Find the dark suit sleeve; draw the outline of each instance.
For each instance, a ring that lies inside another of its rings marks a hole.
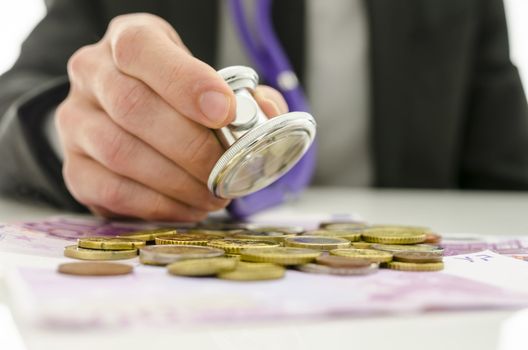
[[[95,42],[100,38],[104,29],[97,18],[97,2],[88,0],[50,0],[46,2],[47,14],[22,45],[21,53],[13,68],[0,77],[0,190],[2,194],[16,197],[42,201],[61,207],[75,210],[83,208],[69,194],[64,184],[61,173],[61,164],[52,150],[44,135],[43,123],[48,113],[65,98],[68,92],[68,81],[66,75],[66,65],[68,59],[77,48]]]
[[[466,188],[528,190],[528,111],[526,99],[517,69],[510,61],[507,28],[502,0],[483,0],[478,2],[481,11],[478,35],[475,48],[474,67],[470,96],[469,118],[466,126],[465,145],[462,160],[461,186]]]

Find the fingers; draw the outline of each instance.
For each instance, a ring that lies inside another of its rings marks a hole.
[[[185,117],[172,107],[141,81],[119,72],[110,59],[105,60],[104,55],[110,55],[109,51],[102,50],[96,46],[84,48],[70,59],[68,67],[70,75],[78,78],[72,81],[72,87],[88,97],[103,108],[116,124],[142,140],[187,171],[200,181],[205,184],[211,170],[224,151],[213,133],[207,128]]]
[[[224,208],[229,202],[217,198],[210,192],[205,185],[145,143],[122,129],[117,125],[102,111],[88,107],[78,108],[76,114],[71,113],[67,118],[63,117],[64,109],[59,114],[61,118],[59,130],[70,130],[68,133],[61,132],[64,143],[69,147],[94,159],[113,172],[131,179],[167,196],[199,209],[210,211],[218,210]]]
[[[140,80],[150,87],[175,109],[185,116],[205,126],[212,128],[218,128],[228,124],[235,116],[235,96],[229,87],[213,68],[192,56],[183,48],[175,43],[162,27],[149,25],[149,23],[139,21],[131,25],[130,23],[116,22],[110,26],[108,36],[113,60],[117,68],[122,72]]]
[[[201,221],[207,216],[207,212],[198,210],[171,199],[138,183],[114,173],[105,168],[95,161],[81,155],[72,153],[67,156],[63,170],[66,184],[71,193],[78,201],[95,210],[102,215],[113,213],[120,216],[135,217],[147,220],[178,221]]]
[[[263,85],[259,85],[255,90],[254,97],[265,114],[269,117],[273,117],[282,114],[287,113],[289,109],[287,104],[284,98],[280,92],[273,88],[268,86]]]

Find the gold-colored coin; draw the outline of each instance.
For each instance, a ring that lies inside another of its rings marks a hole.
[[[314,236],[335,237],[339,238],[343,238],[353,242],[355,241],[359,241],[361,237],[361,231],[347,230],[338,230],[320,229],[307,231],[303,235]]]
[[[88,237],[86,238],[80,238],[78,241],[78,247],[87,249],[108,250],[126,250],[137,249],[146,245],[145,241],[137,239],[124,238],[110,237]]]
[[[413,244],[420,243],[424,241],[426,237],[426,231],[408,230],[401,228],[394,228],[390,229],[384,228],[368,228],[361,231],[362,239],[367,242],[385,244]]]
[[[274,248],[259,249],[257,248],[241,250],[241,260],[253,262],[265,262],[283,265],[296,265],[309,263],[322,254],[320,251],[312,250],[312,249],[288,247],[278,247]]]
[[[306,248],[326,251],[341,248],[345,248],[350,246],[350,241],[346,239],[342,238],[333,237],[317,236],[308,236],[303,235],[303,236],[290,237],[285,239],[284,244],[285,246],[302,248]]]
[[[218,257],[219,258],[198,259],[184,260],[175,262],[168,265],[167,268],[169,272],[174,275],[185,276],[209,276],[228,271],[234,270],[237,264],[237,260],[232,258]]]
[[[285,234],[295,236],[293,235],[298,235],[304,232],[305,230],[303,227],[299,226],[274,226],[258,224],[251,224],[246,228],[249,230],[259,232],[265,231],[277,232],[281,232]]]
[[[359,242],[351,242],[351,246],[352,248],[363,249],[371,249],[372,243],[361,241],[357,241]]]
[[[159,236],[155,238],[156,245],[196,245],[205,246],[209,241],[214,239],[218,239],[218,236],[210,235],[202,233],[178,233],[172,234]]]
[[[156,237],[161,236],[159,235],[173,234],[177,233],[177,230],[173,228],[158,228],[158,229],[138,231],[127,233],[121,234],[115,237],[120,238],[125,238],[141,240],[149,243],[154,242]]]
[[[140,250],[140,262],[144,264],[163,266],[177,261],[191,259],[198,259],[219,257],[224,255],[224,250],[212,248],[211,247],[187,245],[155,245],[153,246],[147,246],[141,249]]]
[[[66,246],[64,252],[64,256],[77,259],[86,260],[113,260],[128,259],[133,258],[137,256],[137,249],[127,250],[109,250],[89,249],[81,248],[76,245]]]
[[[422,263],[417,263],[401,262],[393,261],[386,263],[386,267],[390,269],[402,271],[441,271],[444,267],[444,262]]]
[[[243,229],[223,230],[215,230],[200,228],[197,228],[189,230],[188,229],[187,233],[192,234],[200,234],[205,235],[211,238],[212,239],[218,239],[231,237],[236,234],[244,231]]]
[[[277,242],[281,243],[286,238],[290,237],[294,237],[295,235],[277,231],[247,231],[242,231],[234,235],[233,234],[233,238],[237,238],[257,240],[263,240]]]
[[[404,251],[400,252],[393,252],[393,260],[396,261],[414,263],[426,263],[441,262],[443,258],[443,253],[440,251],[430,251],[426,252],[416,251]]]
[[[370,249],[385,251],[393,253],[396,252],[430,252],[430,251],[434,252],[438,252],[443,253],[443,248],[438,246],[426,244],[406,245],[401,245],[396,244],[392,245],[386,244],[372,244]]]
[[[128,274],[133,271],[133,267],[130,265],[117,263],[99,262],[74,262],[72,263],[64,263],[59,265],[58,270],[59,273],[81,276],[112,276]]]
[[[226,253],[233,254],[239,254],[242,250],[252,248],[272,248],[281,246],[276,242],[260,240],[246,239],[236,239],[228,238],[226,239],[216,240],[212,240],[208,242],[208,246],[216,248],[223,249]]]
[[[332,222],[322,222],[319,224],[319,228],[329,230],[352,230],[359,229],[367,227],[367,225],[365,222],[355,221],[334,221]]]
[[[364,260],[376,263],[388,262],[392,260],[392,254],[388,252],[375,250],[371,249],[358,249],[350,248],[348,249],[339,249],[331,250],[330,253],[331,255],[342,256],[348,258],[360,260]]]
[[[236,260],[239,261],[241,260],[241,255],[239,254],[227,254],[227,252],[224,256],[227,258],[231,258]]]
[[[285,274],[285,268],[281,266],[269,263],[249,263],[239,262],[234,270],[226,272],[222,272],[217,275],[218,278],[229,280],[243,281],[247,281],[270,280],[283,278]]]

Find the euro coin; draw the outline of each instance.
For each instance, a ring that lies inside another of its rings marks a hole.
[[[126,250],[137,249],[146,245],[145,241],[137,239],[124,238],[110,237],[88,237],[86,238],[80,238],[78,241],[78,247],[87,249],[110,250]]]
[[[76,245],[66,246],[64,252],[64,256],[77,259],[86,260],[113,260],[128,259],[133,258],[137,256],[137,249],[125,250],[103,250],[89,249],[81,248]]]
[[[393,253],[396,252],[400,252],[405,251],[409,252],[413,251],[424,252],[431,252],[429,251],[438,252],[443,252],[443,248],[438,246],[426,244],[406,245],[399,245],[393,244],[395,245],[383,244],[372,244],[371,249],[379,250]]]
[[[442,252],[436,251],[421,252],[419,251],[405,251],[401,252],[393,252],[393,260],[395,261],[415,263],[426,263],[441,262],[443,258]]]
[[[401,230],[411,232],[431,232],[431,230],[429,227],[419,226],[406,225],[384,224],[374,224],[376,225],[371,225],[366,228],[368,228],[372,229],[393,230]]]
[[[249,263],[239,262],[234,270],[225,272],[221,272],[216,276],[221,279],[240,281],[250,281],[271,280],[283,278],[285,274],[285,269],[284,267],[269,263]]]
[[[342,238],[333,237],[315,236],[304,236],[299,236],[287,238],[283,241],[285,246],[302,248],[306,248],[326,251],[341,248],[345,248],[350,246],[350,241],[346,239]]]
[[[205,246],[210,240],[214,239],[218,239],[218,236],[211,235],[200,233],[178,233],[172,234],[159,236],[155,238],[156,245],[198,245]]]
[[[353,242],[355,241],[359,241],[361,237],[361,232],[352,230],[333,230],[323,229],[314,230],[306,231],[303,235],[314,236],[319,236],[330,237],[343,238]]]
[[[354,268],[346,267],[335,267],[317,264],[309,263],[310,264],[301,265],[296,268],[300,271],[317,274],[323,274],[344,276],[359,275],[367,275],[378,271],[378,265],[374,263],[361,267],[352,267]]]
[[[329,255],[322,255],[316,258],[316,262],[319,264],[339,268],[357,268],[372,266],[372,262],[365,260],[356,260],[341,256]]]
[[[284,238],[296,236],[291,234],[287,234],[283,232],[275,231],[242,231],[238,233],[233,235],[233,238],[238,238],[258,240],[262,240],[278,242],[283,242]]]
[[[441,242],[442,238],[442,236],[438,234],[430,232],[432,233],[426,233],[426,238],[424,242],[424,243],[429,244],[438,244]]]
[[[167,268],[169,272],[174,275],[195,277],[216,275],[216,274],[233,270],[237,264],[237,260],[232,258],[218,257],[219,258],[198,259],[184,260],[175,262],[168,265]]]
[[[368,228],[361,231],[363,241],[374,243],[387,244],[413,244],[420,243],[424,241],[426,237],[426,232],[422,231],[408,231],[404,229],[400,229],[392,228],[394,229],[376,228]]]
[[[269,241],[249,239],[242,239],[226,238],[228,239],[214,240],[208,242],[208,246],[216,248],[223,249],[226,253],[233,254],[239,254],[242,250],[252,248],[270,248],[279,247],[280,243]]]
[[[352,230],[359,229],[367,227],[367,225],[365,222],[357,221],[331,221],[329,222],[322,222],[319,224],[319,228],[329,230]]]
[[[351,242],[351,247],[359,249],[370,249],[372,245],[372,243],[361,241],[357,241],[359,242]]]
[[[303,227],[299,226],[274,226],[258,224],[249,224],[247,227],[248,230],[257,232],[268,231],[277,232],[281,232],[288,235],[298,235],[304,232],[305,230]]]
[[[138,231],[122,234],[115,237],[120,238],[125,238],[141,240],[149,243],[153,243],[156,237],[161,236],[159,235],[173,234],[177,233],[177,230],[173,228],[160,228],[158,229]]]
[[[133,271],[133,267],[130,265],[117,263],[99,262],[75,262],[73,263],[64,263],[59,265],[58,270],[59,273],[72,275],[83,276],[108,276],[123,275],[131,273]]]
[[[190,259],[211,258],[219,257],[224,255],[224,250],[209,247],[186,245],[154,245],[141,248],[139,253],[140,262],[144,264],[163,266],[177,261]]]
[[[444,266],[443,262],[423,263],[416,263],[402,262],[394,261],[392,262],[388,262],[386,265],[387,268],[395,270],[404,271],[438,271],[443,270]]]
[[[370,249],[358,249],[350,248],[348,249],[339,249],[331,250],[329,254],[333,255],[345,257],[351,259],[360,260],[364,260],[369,261],[375,263],[379,263],[388,262],[392,260],[392,254],[388,252],[381,251]]]
[[[321,252],[312,249],[288,247],[278,247],[274,248],[259,249],[257,248],[241,250],[241,260],[253,262],[264,262],[273,263],[281,265],[296,265],[308,263],[312,261],[316,258],[321,255]]]

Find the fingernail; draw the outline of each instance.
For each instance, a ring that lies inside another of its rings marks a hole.
[[[211,121],[216,124],[220,123],[227,119],[228,114],[230,106],[230,98],[226,95],[222,93],[214,91],[210,91],[203,93],[200,97],[199,102],[202,113]]]

